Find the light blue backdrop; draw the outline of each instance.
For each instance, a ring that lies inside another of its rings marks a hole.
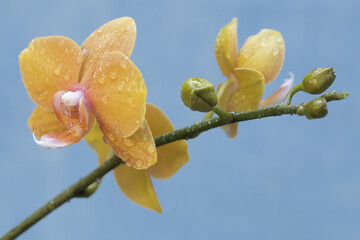
[[[228,0],[210,1],[145,1],[88,0],[76,1],[3,0],[0,4],[2,11],[0,18],[0,107],[1,111],[0,208],[0,236],[5,233],[46,202],[95,168],[97,163],[96,154],[83,142],[61,150],[45,150],[35,144],[26,122],[35,105],[27,95],[19,74],[18,55],[34,37],[53,35],[65,35],[80,44],[91,32],[110,20],[123,16],[131,16],[137,21],[138,35],[132,58],[145,77],[148,90],[148,101],[156,104],[164,110],[178,129],[202,118],[203,114],[193,112],[184,107],[180,98],[180,87],[183,81],[192,76],[204,77],[216,85],[225,80],[218,67],[214,55],[214,43],[217,32],[234,17],[238,17],[239,47],[251,35],[263,28],[271,28],[282,32],[287,46],[285,61],[279,77],[267,87],[265,96],[276,90],[290,70],[296,75],[296,84],[312,68],[333,66],[337,73],[337,78],[331,89],[350,91],[347,101],[329,103],[329,115],[324,119],[310,121],[303,117],[289,116],[250,121],[240,124],[238,137],[229,140],[220,129],[209,131],[188,142],[190,162],[170,180],[153,182],[165,213],[159,214],[142,208],[129,201],[118,188],[111,173],[105,177],[99,190],[90,199],[74,199],[48,216],[18,239],[261,239],[360,239],[360,170],[359,151],[360,119],[359,2],[354,0],[294,1],[267,0],[251,1]],[[300,93],[294,97],[295,102],[309,100],[311,96]]]

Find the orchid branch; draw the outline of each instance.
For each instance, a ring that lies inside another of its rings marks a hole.
[[[166,144],[183,139],[190,139],[205,131],[231,123],[264,118],[274,116],[289,115],[298,114],[298,111],[304,107],[309,102],[303,102],[305,103],[294,105],[289,105],[279,104],[247,112],[237,113],[231,113],[233,120],[229,122],[223,120],[219,117],[214,117],[174,131],[157,137],[155,139],[156,146],[160,146]],[[82,196],[89,186],[98,181],[107,173],[119,165],[125,163],[119,158],[114,156],[108,160],[97,168],[48,202],[11,230],[6,234],[0,240],[9,240],[17,237],[60,206],[65,203],[76,197]],[[340,92],[332,91],[320,96],[328,102],[345,99],[349,94],[345,92]]]

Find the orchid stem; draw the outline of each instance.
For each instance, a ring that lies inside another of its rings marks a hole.
[[[93,185],[88,192],[86,192],[89,187],[100,179],[110,171],[119,165],[124,163],[120,158],[113,156],[87,175],[55,197],[44,205],[6,234],[0,240],[7,240],[14,239],[63,204],[74,198],[84,195],[86,198],[86,193],[92,194],[92,190],[96,189],[98,184]],[[156,147],[183,139],[187,139],[190,137],[208,130],[228,124],[230,124],[219,117],[214,117],[174,131],[157,137],[155,139]],[[232,122],[240,122],[274,116],[289,115],[297,114],[298,109],[305,103],[293,105],[280,104],[255,110],[253,111],[231,114]],[[331,101],[345,99],[349,93],[332,91],[321,96],[328,102]],[[291,102],[291,96],[289,101],[287,102]]]
[[[217,105],[213,108],[213,112],[215,112],[224,122],[229,123],[233,121],[233,117],[232,114],[224,110],[220,107]]]
[[[292,100],[292,98],[297,92],[301,91],[303,87],[302,83],[301,83],[297,85],[290,90],[287,95],[283,103],[283,105],[290,105]]]

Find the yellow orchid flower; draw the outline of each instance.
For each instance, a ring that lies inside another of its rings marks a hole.
[[[162,213],[161,206],[154,190],[150,176],[159,179],[167,179],[176,173],[189,159],[187,151],[187,144],[185,140],[182,140],[161,146],[157,148],[157,154],[158,160],[156,164],[145,170],[137,170],[124,164],[114,169],[114,176],[120,188],[127,197],[136,203],[144,207],[154,210]],[[174,130],[174,128],[170,121],[160,108],[148,103],[146,109],[146,120],[150,127],[152,134],[155,137]],[[107,144],[103,142],[103,135],[99,127],[95,126],[85,139],[97,152],[100,165],[109,157],[109,150],[111,154],[111,147]]]
[[[80,47],[75,42],[68,38],[60,36],[41,37],[32,40],[29,45],[19,56],[20,69],[23,81],[28,93],[37,106],[30,117],[28,123],[34,135],[35,141],[40,145],[47,148],[59,148],[70,145],[79,141],[88,133],[97,121],[104,138],[114,150],[116,155],[122,159],[130,166],[137,169],[145,169],[156,163],[157,155],[155,144],[149,127],[145,119],[147,90],[141,72],[129,58],[134,47],[136,35],[136,26],[134,20],[128,17],[124,17],[108,22],[91,34]]]
[[[219,85],[217,90],[218,100],[218,105],[227,111],[243,112],[257,109],[257,108],[273,104],[281,100],[291,88],[293,81],[293,75],[291,74],[291,78],[286,80],[276,92],[266,99],[261,101],[264,91],[264,85],[269,83],[274,80],[282,68],[285,52],[285,47],[284,40],[280,32],[268,29],[263,29],[257,34],[248,38],[238,54],[237,50],[237,19],[235,18],[227,25],[221,29],[216,39],[215,48],[215,55],[221,70],[228,79]],[[235,137],[237,133],[237,122],[223,127],[229,137]]]

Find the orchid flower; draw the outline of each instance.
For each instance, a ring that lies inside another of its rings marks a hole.
[[[31,41],[28,48],[22,51],[19,57],[20,68],[24,84],[31,98],[37,105],[28,122],[33,133],[36,142],[40,145],[47,148],[61,148],[77,142],[86,135],[97,121],[104,135],[104,139],[109,142],[115,153],[129,165],[138,169],[146,169],[157,161],[154,141],[151,136],[151,132],[145,120],[146,102],[146,87],[141,72],[129,58],[134,46],[136,34],[136,25],[132,18],[124,17],[107,23],[91,34],[80,48],[75,42],[68,38],[60,36],[43,37],[37,38]],[[40,140],[36,140],[38,136]]]
[[[215,48],[215,53],[218,64],[222,72],[228,79],[220,84],[217,91],[218,99],[218,105],[227,111],[243,112],[257,109],[257,108],[273,104],[284,98],[291,87],[293,82],[293,75],[291,74],[291,78],[286,80],[276,92],[266,99],[261,101],[264,91],[264,86],[272,81],[276,78],[282,67],[285,53],[285,47],[284,40],[280,32],[268,29],[263,29],[257,34],[248,38],[239,53],[237,49],[237,19],[235,18],[227,25],[221,29],[216,39]],[[226,133],[230,137],[235,137],[237,133],[237,122],[223,127]]]
[[[187,144],[185,140],[182,140],[161,146],[157,148],[157,163],[147,169],[142,170],[138,170],[123,164],[115,168],[113,172],[117,183],[123,192],[129,199],[142,206],[159,212],[162,212],[161,206],[154,190],[150,176],[159,179],[167,179],[176,173],[189,159],[187,151]],[[146,109],[146,120],[150,127],[152,133],[155,138],[165,133],[173,131],[174,128],[170,121],[160,108],[148,103]],[[112,152],[111,147],[102,140],[103,135],[99,127],[95,126],[89,134],[84,138],[97,152],[100,165],[107,159]]]
[[[114,174],[119,186],[128,197],[135,202],[145,207],[161,212],[161,208],[151,182],[150,175],[156,178],[163,179],[170,177],[188,161],[187,145],[185,141],[179,141],[160,147],[156,150],[153,135],[157,136],[175,130],[166,116],[159,108],[152,105],[146,106],[146,87],[140,71],[129,58],[134,46],[136,35],[136,26],[134,20],[128,17],[124,17],[108,22],[91,34],[80,47],[70,39],[62,36],[43,37],[32,40],[28,48],[21,52],[19,58],[20,68],[24,84],[30,96],[37,106],[30,117],[28,123],[33,133],[36,143],[46,148],[61,148],[77,142],[83,138],[97,151],[100,165],[114,153],[126,163],[116,168]]]

